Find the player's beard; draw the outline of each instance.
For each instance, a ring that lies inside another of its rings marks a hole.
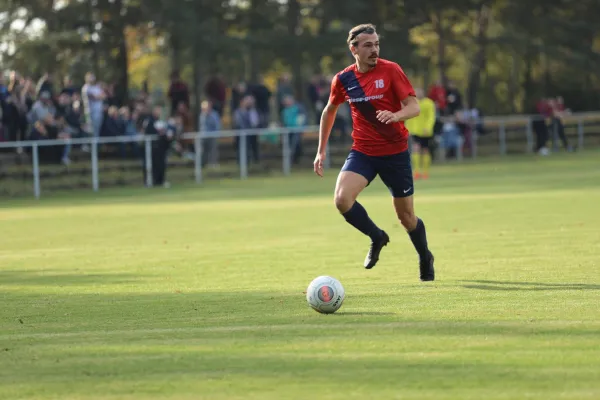
[[[378,55],[377,54],[373,54],[368,58],[367,65],[371,67],[375,67],[377,63],[378,59]]]

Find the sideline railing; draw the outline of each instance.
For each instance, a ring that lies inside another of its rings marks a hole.
[[[68,145],[89,145],[91,156],[91,171],[92,189],[98,192],[99,186],[98,146],[102,144],[138,143],[144,143],[144,151],[147,186],[152,186],[152,142],[158,139],[159,135],[145,135],[141,134],[136,136],[98,137],[9,142],[0,142],[0,148],[31,148],[32,160],[33,190],[35,198],[41,197],[39,148],[45,146]],[[318,132],[319,127],[314,125],[294,128],[283,127],[242,130],[227,130],[215,132],[190,132],[180,135],[181,139],[192,139],[194,143],[194,174],[196,183],[201,183],[203,179],[203,139],[240,137],[239,156],[240,179],[246,179],[248,175],[247,137],[253,135],[277,135],[281,137],[282,170],[285,175],[291,174],[291,160],[293,151],[290,146],[290,134],[297,133],[313,133]],[[507,155],[507,128],[514,126],[525,127],[526,152],[531,154],[534,150],[534,136],[533,121],[544,119],[534,115],[514,115],[510,116],[494,116],[468,121],[472,125],[481,121],[487,129],[498,129],[498,137],[499,155]],[[564,118],[566,124],[575,121],[577,125],[578,150],[583,150],[586,120],[600,122],[600,112],[581,113],[571,114]],[[478,136],[473,128],[471,140],[471,158],[477,158],[477,148]],[[557,129],[552,129],[550,137],[553,149],[557,150],[558,138]],[[462,150],[462,143],[459,139],[456,158],[460,161],[463,157]],[[325,168],[329,168],[331,156],[327,155]],[[444,116],[441,121],[454,120]],[[329,145],[326,150],[329,154]]]

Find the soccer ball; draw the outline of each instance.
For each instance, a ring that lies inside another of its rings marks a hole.
[[[336,312],[341,307],[345,297],[345,292],[343,287],[337,279],[329,276],[319,276],[312,281],[308,287],[306,293],[306,298],[309,305],[316,311],[320,313],[330,314]]]

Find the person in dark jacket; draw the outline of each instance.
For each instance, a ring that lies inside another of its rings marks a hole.
[[[151,151],[152,171],[152,186],[163,186],[168,188],[170,185],[165,181],[167,165],[167,155],[174,138],[174,129],[168,125],[165,121],[161,119],[163,111],[162,107],[156,106],[153,110],[152,114],[147,117],[143,124],[144,130],[144,134],[149,135],[157,135],[157,140],[152,141]],[[144,182],[147,182],[146,152],[144,149]]]

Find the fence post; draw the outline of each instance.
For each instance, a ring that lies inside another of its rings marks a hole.
[[[91,151],[92,183],[93,191],[99,191],[99,181],[98,158],[98,142],[97,137],[94,137],[91,146]]]
[[[200,133],[197,133],[194,139],[195,155],[195,177],[196,183],[202,183],[202,161],[203,145]]]
[[[584,122],[581,116],[578,120],[578,126],[577,130],[578,134],[578,151],[579,151],[583,150],[584,144]]]
[[[240,179],[247,179],[248,175],[248,169],[247,146],[247,137],[245,133],[241,130],[239,138],[239,153],[240,175]]]
[[[39,157],[38,144],[34,143],[32,146],[32,159],[33,165],[34,193],[35,199],[39,199],[41,191],[40,186],[40,180],[39,161]]]
[[[284,132],[282,135],[282,152],[283,172],[285,176],[289,175],[291,171],[291,154],[289,132]]]
[[[502,156],[506,155],[507,151],[506,135],[506,131],[505,122],[501,120],[499,130],[500,153]]]
[[[533,140],[533,122],[531,117],[527,119],[526,134],[527,146],[526,150],[528,154],[533,152],[534,145]]]
[[[145,137],[145,155],[146,187],[153,187],[152,159],[152,146],[150,137]]]

